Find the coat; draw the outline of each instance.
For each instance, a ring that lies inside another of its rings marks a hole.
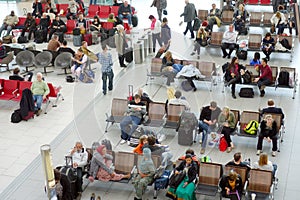
[[[188,170],[187,177],[188,175],[188,180],[187,182],[189,183],[193,181],[195,179],[196,179],[198,172],[198,166],[196,162],[194,161],[192,161],[191,166]],[[186,161],[184,159],[177,168],[176,166],[176,170],[179,171],[180,171],[184,170],[184,169],[186,165]]]
[[[116,47],[116,51],[117,51],[119,55],[124,55],[125,51],[125,47],[126,49],[128,45],[127,45],[125,33],[122,35],[118,33],[114,36]]]
[[[196,12],[195,5],[193,3],[190,3],[186,4],[186,5],[184,9],[184,11],[180,16],[180,17],[184,16],[184,22],[190,22],[194,20],[196,16]]]
[[[153,2],[151,6],[152,7],[153,6],[157,8],[158,9],[165,9],[167,6],[167,0],[153,0]]]
[[[28,115],[30,111],[33,112],[34,112],[34,106],[33,95],[30,89],[24,89],[22,93],[22,97],[20,103],[20,113],[22,118],[24,118]]]

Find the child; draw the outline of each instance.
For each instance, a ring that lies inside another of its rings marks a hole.
[[[146,135],[142,135],[139,139],[139,143],[137,147],[135,148],[134,148],[133,152],[138,154],[141,155],[143,154],[143,149],[144,143],[145,145],[148,141],[147,138],[148,140],[148,136]]]
[[[254,57],[250,62],[250,65],[253,66],[258,65],[256,64],[261,64],[260,59],[260,53],[259,52],[255,52]]]

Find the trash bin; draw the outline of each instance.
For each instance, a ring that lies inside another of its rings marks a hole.
[[[142,36],[142,37],[137,40],[139,40],[143,41],[144,47],[144,57],[146,58],[148,55],[149,50],[148,49],[149,44],[148,43],[148,37],[149,36],[146,35]]]
[[[153,44],[152,33],[150,32],[147,33],[148,37],[148,50],[149,54],[153,53]]]
[[[134,59],[136,64],[140,64],[143,63],[144,59],[145,59],[144,54],[144,42],[140,40],[138,40],[134,45]]]

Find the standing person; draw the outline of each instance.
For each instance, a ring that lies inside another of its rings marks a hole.
[[[191,38],[194,38],[194,34],[193,30],[192,23],[196,16],[196,12],[195,5],[193,3],[189,3],[189,0],[185,0],[186,7],[185,5],[184,11],[180,16],[180,17],[184,16],[184,22],[187,22],[187,25],[185,30],[183,33],[185,36],[189,30],[191,34]]]
[[[169,26],[168,25],[168,20],[165,16],[162,21],[161,28],[161,40],[165,48],[165,50],[166,52],[169,48],[171,41],[171,30]]]
[[[162,29],[160,21],[156,19],[153,15],[150,15],[149,18],[151,20],[151,24],[150,28],[146,29],[144,30],[146,30],[150,29],[152,33],[153,50],[153,52],[155,52],[156,46],[156,40],[159,44],[161,48],[162,47],[161,34],[161,27]]]
[[[258,138],[257,149],[257,153],[255,154],[259,155],[262,151],[262,148],[263,140],[266,140],[269,144],[272,140],[272,156],[274,157],[276,156],[277,146],[277,125],[276,121],[272,118],[272,115],[268,114],[268,116],[267,114],[262,122],[261,121],[260,128],[260,133]]]
[[[238,36],[237,32],[234,31],[234,27],[231,23],[231,25],[229,25],[229,30],[225,32],[224,31],[222,42],[221,49],[223,53],[223,58],[225,58],[227,56],[228,59],[230,59],[232,51],[236,49],[237,41],[237,36]],[[227,53],[226,49],[229,49],[229,52]]]
[[[98,54],[98,61],[101,65],[102,76],[103,86],[103,94],[106,95],[107,91],[107,78],[109,82],[108,87],[108,88],[110,92],[113,88],[113,79],[114,75],[113,71],[113,67],[112,54],[107,51],[108,49],[106,45],[103,45],[102,48],[103,51],[102,52]]]
[[[222,129],[221,134],[223,134],[227,143],[228,147],[227,148],[227,153],[230,153],[232,149],[234,146],[230,136],[231,133],[235,130],[236,120],[234,113],[230,111],[229,107],[225,106],[227,107],[224,107],[218,118],[218,122],[221,127],[222,125]]]
[[[124,26],[119,24],[119,25],[116,26],[117,30],[117,34],[115,34],[114,38],[115,40],[116,50],[118,53],[118,55],[120,67],[128,67],[124,64],[125,56],[125,50],[128,46],[127,42],[127,38],[126,38],[124,30]]]
[[[161,19],[162,15],[162,12],[165,8],[166,10],[167,4],[167,0],[153,0],[152,4],[151,5],[152,8],[153,6],[157,8],[158,17],[159,21],[163,20]]]
[[[270,54],[274,51],[275,45],[275,41],[273,37],[272,38],[271,33],[268,32],[263,39],[262,44],[263,42],[262,46],[262,50],[265,55],[266,55],[266,58],[269,62],[270,58]]]
[[[42,112],[41,107],[43,100],[46,99],[46,98],[50,91],[48,86],[46,82],[43,81],[43,78],[42,73],[38,72],[36,75],[36,78],[37,80],[33,82],[31,86],[31,90],[33,95],[33,99],[35,103],[36,101],[35,111],[37,116],[39,116],[41,113]]]
[[[24,28],[22,30],[21,36],[24,37],[25,35],[25,33],[28,29],[29,33],[28,36],[28,40],[32,39],[31,38],[32,33],[33,34],[35,39],[36,22],[31,13],[27,13],[27,17],[24,23]]]
[[[195,55],[196,51],[197,53],[197,59],[200,59],[200,49],[201,45],[203,47],[207,46],[207,37],[208,35],[204,28],[205,27],[200,27],[197,32],[196,35],[196,39],[194,43],[194,49],[192,53],[190,54],[191,56]]]
[[[40,0],[34,0],[32,7],[33,8],[32,15],[32,16],[36,18],[40,18],[42,15],[43,9],[42,11],[42,6],[41,2],[38,1]]]
[[[259,88],[260,92],[260,97],[263,97],[265,95],[265,91],[264,90],[266,86],[271,84],[273,80],[272,74],[272,70],[268,64],[266,63],[268,62],[266,58],[263,58],[262,60],[262,64],[258,65],[256,65],[255,69],[260,72],[260,76],[254,79],[254,82],[256,82]]]
[[[8,15],[4,18],[3,23],[0,29],[0,36],[2,35],[2,31],[5,30],[7,30],[6,35],[7,36],[9,35],[11,31],[15,26],[16,25],[18,24],[19,20],[20,19],[16,16],[14,11],[11,11],[10,15]]]

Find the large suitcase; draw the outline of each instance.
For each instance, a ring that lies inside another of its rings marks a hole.
[[[81,44],[82,40],[81,35],[73,35],[73,45],[77,47],[80,46],[81,46]]]
[[[92,34],[88,33],[87,33],[83,35],[83,40],[86,41],[88,46],[92,45]]]
[[[178,134],[178,144],[181,145],[192,145],[193,143],[193,133],[196,128],[197,124],[198,126],[198,121],[194,113],[188,111],[184,111],[180,117],[179,123]]]
[[[125,59],[125,61],[129,63],[131,63],[133,60],[133,49],[131,46],[129,49],[128,47],[125,51],[125,55],[124,53]]]
[[[133,27],[137,27],[138,23],[138,17],[135,15],[133,15],[132,18],[132,23]]]
[[[243,50],[238,50],[237,53],[236,52],[238,58],[242,60],[247,60],[247,51]]]
[[[63,187],[63,195],[62,199],[67,200],[72,200],[77,198],[78,193],[76,189],[76,181],[77,177],[75,171],[71,167],[67,166],[62,166],[59,171],[61,172],[61,181],[60,179],[61,184]]]
[[[169,170],[164,170],[164,171],[161,177],[160,177],[156,179],[155,178],[154,185],[154,190],[166,189],[168,186],[169,182],[169,178],[171,171]]]
[[[44,41],[44,31],[41,29],[37,30],[35,32],[35,42],[38,43],[43,43]]]

